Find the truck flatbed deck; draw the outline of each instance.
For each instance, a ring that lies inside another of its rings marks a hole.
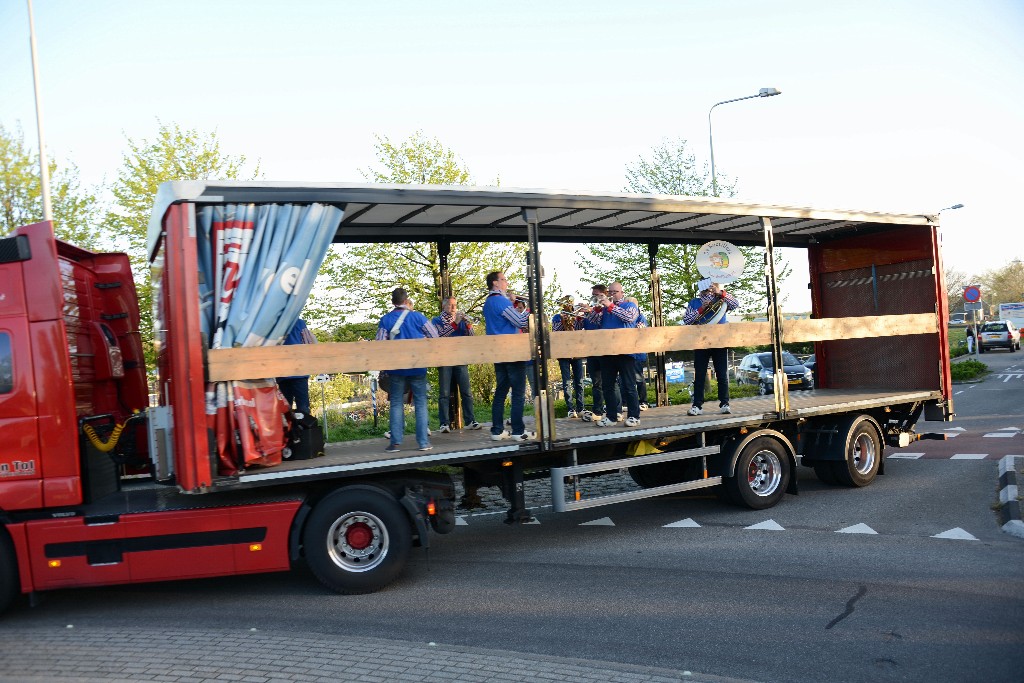
[[[236,478],[239,484],[294,480],[339,473],[379,471],[492,459],[540,450],[536,442],[516,443],[491,441],[489,430],[490,423],[484,423],[484,429],[431,435],[433,450],[424,452],[416,450],[413,437],[407,434],[409,449],[397,454],[383,452],[387,441],[376,439],[327,444],[324,457],[308,460],[286,462],[272,468],[247,470]],[[733,399],[731,403],[733,414],[719,415],[716,401],[706,403],[707,412],[700,416],[687,416],[689,405],[653,407],[643,413],[639,428],[629,429],[620,426],[599,429],[591,422],[562,418],[556,419],[556,440],[580,447],[635,441],[647,438],[663,437],[727,427],[753,426],[775,420],[775,401],[773,395]],[[807,417],[925,401],[941,396],[941,392],[925,390],[905,391],[858,389],[819,389],[791,392],[789,417]],[[527,429],[532,429],[533,417],[526,417]]]

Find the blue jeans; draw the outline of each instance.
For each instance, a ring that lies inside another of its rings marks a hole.
[[[302,413],[306,415],[310,414],[310,405],[308,381],[307,375],[300,377],[285,377],[277,378],[278,387],[288,404],[290,409],[295,404],[295,412]]]
[[[630,355],[602,356],[601,366],[607,417],[615,422],[622,406],[620,400],[618,391],[619,386],[618,377],[627,378],[622,384],[622,390],[626,405],[628,417],[640,418],[639,403],[635,378],[635,359]]]
[[[469,425],[476,421],[474,413],[468,369],[467,365],[438,367],[439,385],[439,425],[449,425],[453,424],[450,402],[452,382],[457,384],[461,398],[461,404],[463,423]]]
[[[718,384],[719,406],[729,405],[729,385],[727,363],[727,349],[721,348],[713,349],[694,349],[694,364],[695,368],[693,406],[702,407],[704,402],[704,393],[709,359],[713,362]]]
[[[416,438],[419,447],[429,446],[429,421],[427,403],[427,392],[426,375],[411,376],[391,374],[389,392],[391,446],[397,446],[401,444],[404,434],[404,398],[407,388],[411,388],[413,395],[416,429]]]
[[[492,406],[492,422],[491,431],[492,435],[501,434],[504,429],[504,404],[506,398],[511,388],[511,426],[513,434],[521,434],[526,430],[523,418],[526,379],[525,370],[526,362],[495,363],[496,388]]]
[[[567,410],[579,412],[583,411],[583,360],[578,358],[572,359],[559,359],[559,363]]]

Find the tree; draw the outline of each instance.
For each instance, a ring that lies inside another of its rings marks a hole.
[[[306,316],[320,327],[330,329],[354,320],[375,319],[391,309],[390,293],[398,286],[405,287],[418,310],[431,317],[440,312],[441,264],[437,243],[400,243],[396,244],[356,244],[332,248],[320,269],[317,284],[305,310]],[[379,167],[361,171],[368,180],[382,183],[463,185],[472,182],[469,170],[459,157],[436,138],[427,138],[421,130],[397,144],[387,137],[377,136],[376,154]],[[523,281],[526,248],[525,244],[453,242],[447,261],[452,292],[459,298],[459,308],[470,313],[479,312],[486,296],[485,279],[487,272],[502,269],[513,283]]]
[[[994,309],[998,303],[1024,302],[1024,264],[1018,257],[1000,267],[987,271],[977,278],[982,287],[983,301]]]
[[[944,276],[948,308],[950,313],[961,311],[964,309],[964,300],[963,295],[965,287],[974,284],[973,279],[964,272],[949,266],[944,269]]]
[[[146,250],[148,225],[158,187],[163,182],[175,180],[238,179],[246,162],[245,156],[232,156],[222,153],[216,133],[202,133],[194,129],[182,129],[178,124],[165,124],[158,121],[159,126],[155,140],[127,138],[128,151],[122,155],[122,164],[111,190],[117,205],[106,216],[105,224],[121,249],[129,254],[137,286],[142,323],[141,334],[147,357],[147,363],[152,363],[152,293],[148,275],[148,260]],[[251,178],[259,177],[258,164]]]
[[[41,185],[39,174],[39,155],[26,146],[22,130],[9,131],[0,124],[0,234],[6,234],[18,227],[43,220]],[[82,187],[79,181],[79,169],[71,163],[61,166],[51,158],[47,163],[51,181],[51,201],[54,229],[58,238],[88,249],[104,248],[98,228],[100,208],[96,190]]]
[[[706,169],[698,169],[694,154],[689,150],[687,140],[666,141],[654,148],[649,159],[643,157],[626,168],[627,184],[626,191],[701,197],[712,196],[710,177]],[[592,282],[606,284],[614,280],[620,281],[628,293],[633,293],[641,302],[650,301],[650,273],[647,246],[642,244],[586,244],[588,255],[577,251],[577,266],[589,273]],[[688,301],[697,294],[696,284],[702,277],[696,269],[696,258],[700,245],[659,245],[657,261],[662,293],[663,309],[667,318],[680,319]],[[764,249],[757,247],[739,247],[746,260],[742,275],[726,288],[739,299],[745,311],[763,309],[768,301],[764,283]],[[776,280],[780,283],[792,272],[777,252],[776,257]],[[719,192],[731,197],[735,194],[736,180],[727,178],[717,181]]]

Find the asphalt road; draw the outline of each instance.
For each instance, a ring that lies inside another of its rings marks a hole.
[[[559,515],[540,509],[537,524],[506,527],[497,515],[468,516],[451,536],[435,537],[429,555],[417,550],[403,578],[377,595],[344,597],[329,593],[302,567],[286,574],[48,593],[36,609],[16,608],[0,625],[6,639],[23,627],[113,627],[131,633],[168,627],[198,629],[258,628],[261,633],[343,635],[451,645],[649,666],[757,681],[1018,681],[1024,679],[1024,541],[1000,532],[994,512],[997,458],[1010,453],[1024,454],[1024,376],[1012,377],[1015,368],[1024,368],[1024,354],[992,353],[981,358],[995,370],[984,382],[957,386],[955,423],[920,423],[919,429],[956,435],[945,441],[922,441],[887,455],[887,473],[865,489],[829,488],[801,467],[799,496],[787,496],[778,507],[760,513],[728,506],[711,497],[667,497]]]

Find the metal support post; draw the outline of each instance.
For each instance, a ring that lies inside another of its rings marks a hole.
[[[548,379],[547,362],[551,355],[550,344],[550,331],[544,311],[542,285],[543,270],[540,261],[538,219],[537,209],[523,208],[521,217],[527,225],[528,245],[527,278],[528,282],[531,316],[528,332],[530,336],[535,390],[539,393],[534,397],[535,415],[535,423],[538,437],[544,450],[549,450],[555,437],[555,429],[553,400],[548,391]],[[546,328],[546,334],[540,334],[542,327]]]
[[[789,410],[789,398],[788,383],[782,360],[782,314],[778,299],[777,283],[775,269],[773,232],[770,219],[766,217],[759,218],[763,228],[766,248],[765,257],[765,276],[768,301],[768,315],[771,328],[771,337],[774,372],[774,393],[775,407],[779,418],[785,418]]]
[[[660,277],[657,271],[657,256],[659,245],[651,242],[648,246],[649,263],[651,276],[652,315],[651,322],[653,327],[665,327],[662,303],[662,295],[660,283]],[[663,351],[654,353],[657,377],[655,381],[657,406],[668,406],[666,356]]]

